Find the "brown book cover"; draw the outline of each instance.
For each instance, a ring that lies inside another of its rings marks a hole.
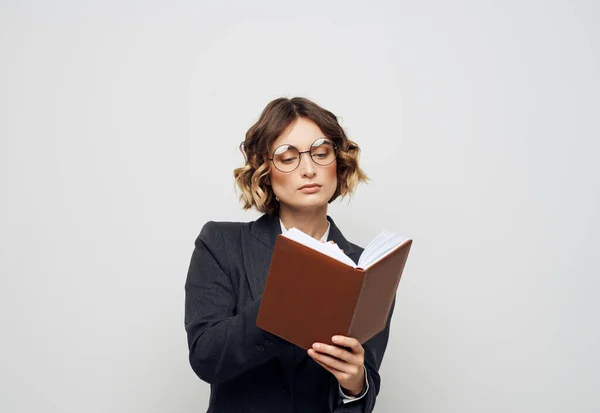
[[[352,267],[282,235],[278,234],[257,319],[257,326],[307,350],[316,342],[331,343],[331,337],[336,334],[353,337],[363,343],[385,328],[390,309],[413,241],[407,240],[366,269]]]

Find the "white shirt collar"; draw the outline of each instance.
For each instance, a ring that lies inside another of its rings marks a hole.
[[[330,228],[330,223],[328,219],[328,226],[326,231],[322,237],[321,237],[320,241],[325,242],[327,242],[327,239],[329,234]],[[280,222],[281,230],[282,234],[286,232],[287,230],[284,226],[280,218]]]

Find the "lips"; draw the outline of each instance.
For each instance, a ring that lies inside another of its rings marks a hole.
[[[308,184],[306,185],[305,185],[299,188],[301,191],[301,189],[310,188],[319,187],[322,185],[314,184]]]

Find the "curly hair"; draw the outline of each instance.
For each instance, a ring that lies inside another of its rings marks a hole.
[[[246,133],[244,141],[240,145],[240,150],[244,156],[245,165],[234,170],[235,183],[241,190],[240,199],[245,210],[255,207],[258,211],[271,215],[279,211],[279,204],[272,189],[266,182],[270,171],[269,156],[269,149],[274,141],[299,118],[309,119],[315,123],[327,137],[333,141],[337,147],[337,188],[333,195],[328,202],[330,203],[340,196],[342,200],[347,195],[351,195],[359,182],[367,182],[368,178],[358,165],[360,149],[356,143],[348,139],[336,116],[331,112],[325,109],[308,99],[301,97],[289,98],[279,98],[272,101],[266,106],[256,123],[250,127]]]

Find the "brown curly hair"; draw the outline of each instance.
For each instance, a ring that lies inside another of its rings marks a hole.
[[[270,171],[269,150],[273,142],[299,118],[309,119],[315,123],[327,137],[333,141],[337,147],[337,188],[329,202],[330,203],[340,195],[342,199],[347,195],[351,195],[359,181],[364,183],[369,179],[359,166],[358,161],[360,150],[357,144],[349,140],[334,114],[308,99],[301,97],[289,98],[278,98],[270,102],[265,108],[256,123],[250,127],[246,133],[245,139],[240,145],[240,149],[245,159],[245,166],[234,169],[235,182],[241,191],[240,198],[245,210],[255,207],[261,212],[271,215],[279,210],[279,204],[271,188],[266,182]]]

